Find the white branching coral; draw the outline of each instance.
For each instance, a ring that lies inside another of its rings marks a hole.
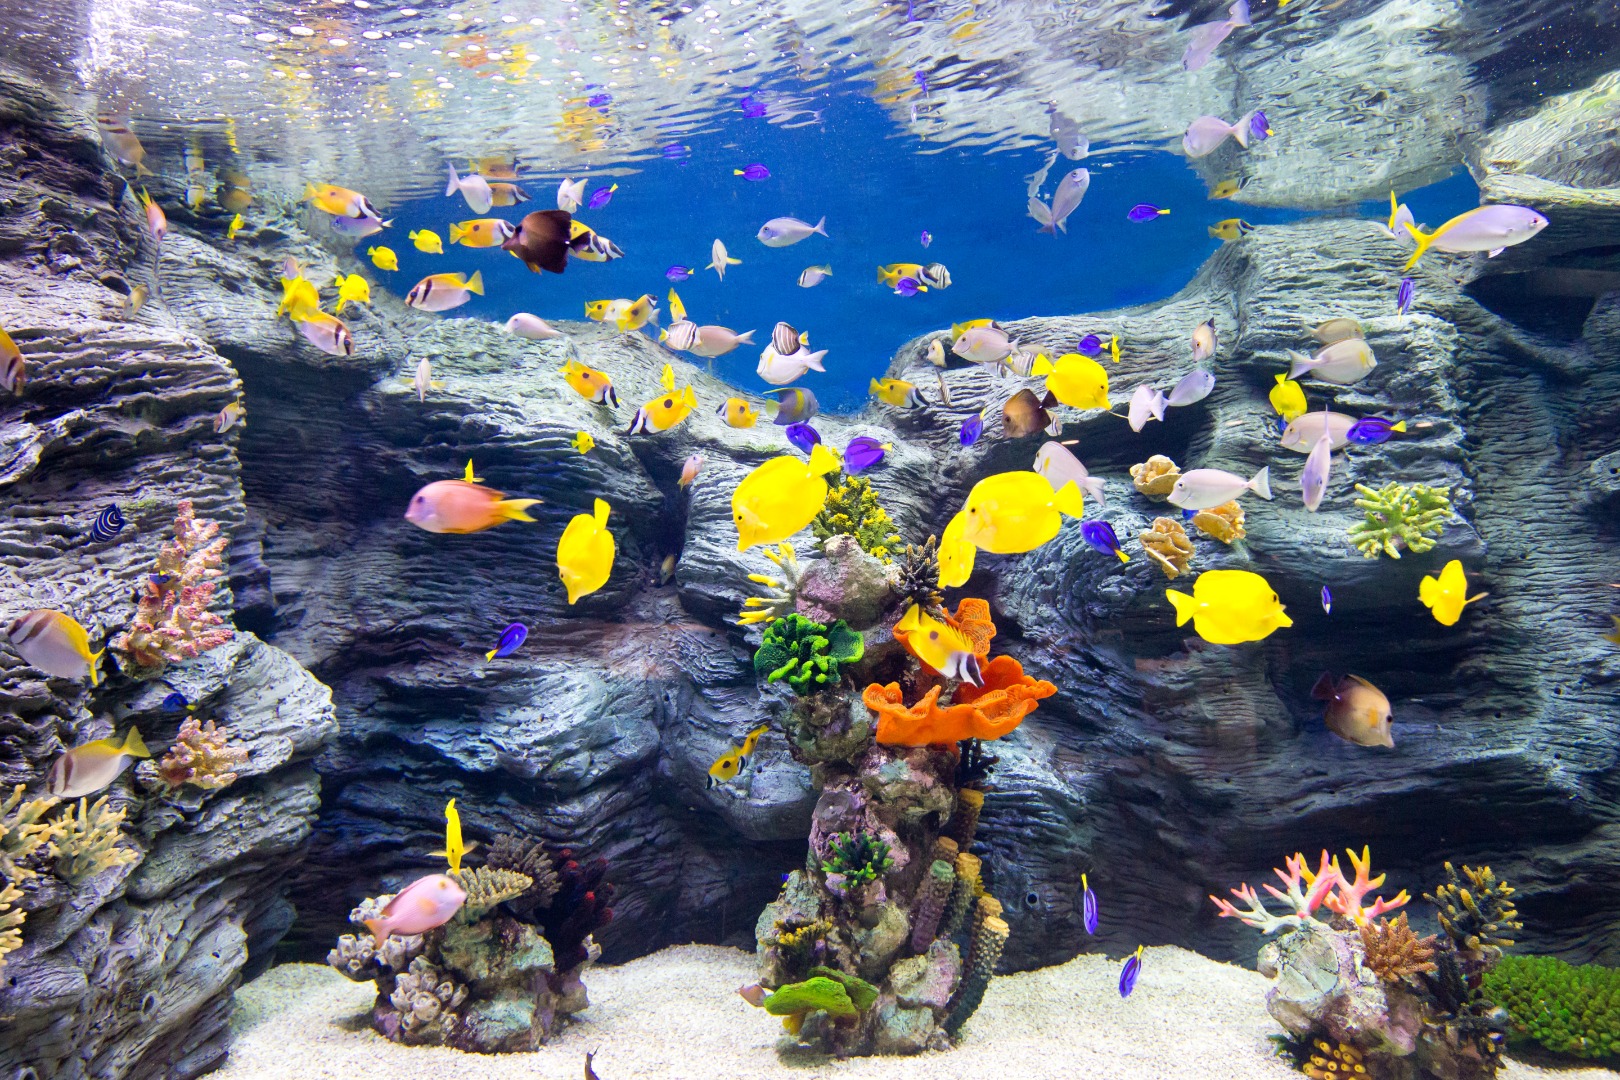
[[[127,659],[124,667],[137,677],[155,677],[168,663],[189,659],[228,642],[235,633],[220,616],[208,610],[213,598],[228,538],[218,536],[218,523],[195,518],[192,501],[186,500],[178,504],[174,540],[163,546],[139,600],[136,617],[128,630],[114,638],[110,647]]]
[[[25,919],[25,912],[12,909],[12,905],[22,898],[22,891],[9,881],[0,883],[0,969],[4,968],[7,955],[21,946],[22,942],[20,927]]]

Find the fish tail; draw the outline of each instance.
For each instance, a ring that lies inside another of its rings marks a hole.
[[[452,163],[447,163],[448,175],[448,181],[445,195],[450,196],[455,194],[459,187],[460,179]]]
[[[875,395],[880,394],[883,388],[881,383],[875,378],[871,378],[869,384],[869,392]]]
[[[1328,700],[1332,699],[1335,682],[1331,672],[1323,672],[1313,686],[1309,696],[1316,700]]]
[[[486,661],[492,661],[495,657],[499,649],[491,649],[486,655]],[[437,855],[443,853],[437,852],[429,854],[433,854]]]
[[[820,476],[836,471],[841,468],[841,464],[837,456],[827,449],[823,444],[818,443],[813,446],[809,461],[809,468],[812,475]]]
[[[1438,233],[1425,234],[1410,222],[1401,223],[1416,242],[1416,249],[1403,267],[1403,271],[1411,269],[1426,251],[1436,238]]]
[[[495,505],[501,519],[528,522],[537,520],[525,512],[528,507],[541,503],[540,499],[509,499],[500,501]]]
[[[1389,231],[1393,234],[1396,226],[1399,209],[1398,207],[1396,194],[1392,188],[1390,192],[1390,197],[1391,213],[1387,227]]]
[[[1233,27],[1243,27],[1251,25],[1251,18],[1248,0],[1236,0],[1229,9],[1230,22]],[[1282,7],[1286,0],[1282,0],[1278,7]]]
[[[892,286],[897,283],[899,276],[898,270],[891,272],[882,266],[877,267],[878,281],[883,284]]]
[[[1260,497],[1268,501],[1272,499],[1269,483],[1269,466],[1264,466],[1249,480],[1248,487]]]
[[[475,271],[471,278],[466,280],[464,287],[469,291],[480,296],[484,294],[483,280],[481,275],[481,271]]]
[[[752,336],[754,332],[752,329],[742,334],[737,336],[736,340],[738,344],[754,344]]]
[[[1192,596],[1173,589],[1166,589],[1166,595],[1175,609],[1177,627],[1182,626],[1193,617],[1199,606],[1198,602]]]
[[[467,233],[468,230],[464,229],[459,225],[452,222],[449,226],[449,236],[451,243],[459,242]]]
[[[1249,126],[1256,113],[1252,112],[1245,115],[1235,124],[1231,125],[1229,129],[1232,136],[1242,148],[1247,149],[1249,144]]]
[[[1083,495],[1075,482],[1070,480],[1054,494],[1053,505],[1059,512],[1073,518],[1080,519],[1083,514]]]
[[[811,232],[819,234],[825,237],[828,235],[825,230],[825,215],[818,220],[816,225],[812,228]]]
[[[733,172],[734,175],[739,176],[744,175],[744,171],[740,169],[734,169]]]
[[[1121,549],[1116,549],[1116,554],[1122,563],[1127,563],[1130,561],[1130,557]]]
[[[1406,421],[1402,420],[1391,426],[1391,431],[1403,433],[1407,431],[1407,426]]]
[[[137,728],[132,726],[127,734],[120,752],[129,756],[148,759],[151,755],[142,738]],[[97,657],[101,656],[98,652]]]
[[[374,935],[374,947],[380,950],[386,942],[388,935],[388,930],[381,919],[374,918],[363,920],[363,925]]]
[[[1427,575],[1420,580],[1419,596],[1420,602],[1432,608],[1439,601],[1439,582],[1433,575]]]
[[[1296,379],[1301,375],[1307,373],[1310,369],[1311,358],[1294,350],[1288,350],[1290,361],[1290,368],[1287,374],[1286,379]],[[1278,375],[1278,382],[1286,381],[1284,376]]]
[[[594,500],[593,513],[595,524],[600,528],[605,526],[610,512],[610,506],[606,501],[600,498]]]
[[[155,176],[156,174],[150,169],[145,166],[143,161],[136,164],[136,170],[137,176]]]
[[[1031,376],[1036,377],[1044,376],[1052,374],[1056,369],[1053,364],[1043,352],[1037,357],[1032,366],[1031,371]]]

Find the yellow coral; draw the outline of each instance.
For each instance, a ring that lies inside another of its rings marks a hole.
[[[1152,561],[1172,580],[1187,572],[1193,557],[1194,549],[1181,524],[1169,518],[1160,517],[1155,519],[1152,529],[1139,533],[1138,538]]]
[[[54,824],[42,822],[43,817],[57,805],[59,799],[48,797],[22,802],[25,785],[17,784],[7,799],[0,803],[0,875],[12,881],[24,881],[36,876],[36,871],[22,864],[23,860],[51,842],[55,829]],[[49,849],[47,855],[54,854],[54,849]]]
[[[1246,534],[1244,527],[1245,515],[1240,503],[1233,500],[1213,508],[1198,511],[1192,519],[1192,524],[1207,535],[1229,545],[1235,540],[1244,538]]]
[[[1134,465],[1129,469],[1135,488],[1142,494],[1157,501],[1163,501],[1168,497],[1181,473],[1173,460],[1163,455],[1152,455],[1146,462]]]
[[[747,579],[767,589],[765,595],[746,598],[738,619],[743,626],[771,622],[794,612],[798,585],[803,572],[796,558],[796,551],[791,543],[781,542],[774,551],[766,547],[763,552],[779,569],[782,576],[778,578],[760,574],[750,574]]]
[[[1359,1052],[1352,1046],[1342,1043],[1332,1045],[1319,1039],[1314,1045],[1316,1051],[1304,1065],[1302,1071],[1313,1080],[1340,1080],[1351,1077],[1365,1077],[1369,1075]]]
[[[107,869],[130,864],[139,860],[140,854],[133,849],[117,847],[125,814],[123,809],[112,811],[107,809],[108,797],[104,796],[87,807],[87,799],[80,798],[76,815],[72,809],[52,823],[57,855],[56,871],[58,876],[67,883],[76,885]]]
[[[4,968],[6,955],[20,947],[22,943],[22,938],[19,928],[25,920],[25,912],[12,910],[11,905],[22,898],[22,891],[9,881],[0,886],[0,969]]]

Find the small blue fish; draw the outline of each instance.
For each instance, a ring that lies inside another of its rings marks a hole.
[[[694,276],[696,268],[676,264],[667,268],[664,275],[671,283],[680,283]]]
[[[882,462],[887,451],[893,447],[867,436],[857,436],[848,443],[844,452],[844,470],[853,476]]]
[[[182,693],[175,691],[164,697],[159,705],[163,711],[173,713],[195,710],[195,708]]]
[[[1332,605],[1332,595],[1328,585],[1323,585],[1321,591],[1321,602],[1324,613],[1330,614]]]
[[[1126,960],[1119,981],[1119,992],[1122,998],[1129,997],[1134,989],[1141,971],[1142,946],[1138,946],[1136,952]]]
[[[605,113],[608,107],[612,102],[613,98],[611,94],[606,92],[602,92],[594,95],[587,99],[587,105],[592,108],[596,109]]]
[[[690,147],[683,144],[674,143],[664,145],[661,149],[661,153],[663,157],[669,160],[682,160],[690,154]]]
[[[109,504],[98,513],[91,526],[91,537],[94,542],[106,543],[116,538],[127,523],[117,504]]]
[[[773,422],[777,425],[785,427],[807,421],[819,413],[819,404],[813,392],[800,387],[789,388],[764,392],[778,394],[779,407]]]
[[[759,118],[765,116],[767,112],[767,105],[749,95],[741,99],[739,106],[742,115],[746,118]]]
[[[926,289],[920,286],[914,278],[908,277],[902,277],[897,282],[894,290],[894,294],[909,297],[915,296]]]
[[[928,248],[931,244],[933,238],[931,234],[928,230],[923,230],[920,235],[920,242],[922,247]]]
[[[960,442],[963,447],[972,447],[982,435],[984,430],[984,416],[982,411],[969,417],[963,421],[960,428],[959,437]]]
[[[1182,510],[1182,516],[1184,520],[1189,521],[1196,516],[1197,511],[1191,510]]]
[[[1252,112],[1249,125],[1251,138],[1256,141],[1263,141],[1275,134],[1263,111]]]
[[[1391,422],[1380,417],[1365,417],[1355,422],[1346,432],[1346,439],[1359,445],[1376,445],[1388,441],[1392,434],[1396,432],[1404,433],[1407,429],[1405,421]]]
[[[487,661],[510,656],[525,642],[529,629],[524,624],[514,622],[506,627],[499,639],[496,648],[486,654]]]
[[[1082,521],[1081,530],[1082,539],[1095,550],[1103,554],[1116,555],[1121,562],[1129,562],[1129,557],[1122,550],[1113,527],[1108,521]]]
[[[913,76],[914,81],[925,94],[929,94],[930,90],[925,71],[921,69],[915,69]],[[908,6],[908,21],[912,21],[910,18],[910,7]]]
[[[1414,299],[1415,289],[1415,281],[1409,277],[1404,277],[1400,283],[1397,296],[1397,314],[1403,316],[1408,312]]]
[[[1134,206],[1128,211],[1127,216],[1130,221],[1140,223],[1152,220],[1159,216],[1169,214],[1170,210],[1157,207],[1152,204],[1142,203]]]
[[[161,591],[165,590],[172,586],[176,579],[176,575],[172,573],[154,573],[148,575],[149,582],[155,587]]]
[[[1097,897],[1089,887],[1087,875],[1082,873],[1082,902],[1083,924],[1088,935],[1096,935],[1099,924],[1099,913]]]
[[[592,194],[588,202],[589,208],[593,210],[603,208],[611,201],[613,194],[619,186],[615,183],[606,188],[597,188]]]
[[[1096,357],[1101,353],[1103,346],[1102,340],[1098,334],[1088,334],[1078,342],[1077,351],[1088,357]]]
[[[804,453],[809,454],[814,446],[822,441],[819,432],[811,424],[799,422],[788,425],[784,433],[791,444]]]
[[[768,168],[763,164],[755,163],[747,166],[743,169],[733,169],[734,176],[740,176],[749,181],[758,182],[769,179],[771,174]]]

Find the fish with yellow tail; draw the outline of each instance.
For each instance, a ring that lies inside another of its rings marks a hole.
[[[91,652],[87,630],[68,614],[52,609],[36,609],[16,619],[7,630],[8,639],[15,652],[30,665],[52,676],[69,679],[89,678],[93,687],[100,682],[96,666],[104,651]]]
[[[319,309],[319,297],[316,288],[303,273],[296,260],[290,257],[284,261],[280,280],[283,290],[283,298],[277,310],[277,315],[287,315],[295,319],[301,311]]]
[[[464,843],[459,813],[455,805],[455,799],[451,798],[447,803],[445,810],[446,826],[446,844],[444,849],[429,854],[446,857],[451,875],[461,872],[461,863],[464,856],[476,847],[476,843],[470,844]]]
[[[394,896],[376,918],[364,920],[364,925],[374,935],[374,948],[381,949],[391,935],[410,936],[420,934],[443,925],[455,916],[467,899],[466,891],[446,874],[431,874],[415,880]]]
[[[967,520],[963,532],[963,539],[988,552],[1006,554],[1028,552],[1057,536],[1063,516],[1079,519],[1083,511],[1083,494],[1072,480],[1055,491],[1045,477],[1033,471],[1013,471],[990,476],[980,481],[970,490],[963,508]]]
[[[395,271],[399,270],[397,253],[385,246],[369,247],[366,252],[375,267],[385,271]]]
[[[689,385],[679,391],[671,391],[646,403],[638,409],[628,430],[628,434],[642,434],[666,431],[683,422],[697,406],[696,394]]]
[[[425,253],[444,254],[443,240],[435,231],[425,229],[408,232],[408,237],[416,248]]]
[[[507,499],[503,493],[490,488],[460,480],[441,480],[426,485],[414,495],[404,516],[407,521],[426,531],[444,534],[467,534],[491,528],[508,521],[534,522],[533,518],[526,513],[527,508],[542,502],[537,499]]]
[[[419,361],[413,378],[404,380],[411,384],[417,395],[420,402],[425,403],[426,397],[429,390],[443,389],[446,383],[433,379],[432,365],[429,358],[425,356]]]
[[[1326,702],[1324,722],[1330,732],[1356,745],[1394,747],[1391,731],[1392,711],[1387,696],[1367,680],[1355,675],[1348,675],[1338,680],[1330,673],[1324,673],[1313,686],[1311,697]]]
[[[381,220],[381,215],[361,193],[334,185],[317,185],[309,182],[306,186],[304,198],[320,211],[334,216],[354,218],[373,218]]]
[[[233,242],[237,235],[245,226],[245,222],[240,213],[236,213],[227,226],[226,239]]]
[[[785,540],[807,527],[824,506],[829,492],[826,476],[840,469],[839,458],[825,446],[819,443],[812,446],[808,460],[790,454],[770,459],[753,469],[738,486],[732,497],[732,517],[738,531],[738,551],[745,551],[754,546]]]
[[[590,514],[581,513],[572,518],[558,542],[557,562],[561,579],[567,591],[567,602],[571,605],[582,597],[600,589],[609,578],[616,553],[616,544],[613,536],[606,526],[610,508],[607,502],[599,498],[594,500],[594,512]]]
[[[644,294],[618,313],[613,321],[620,332],[630,332],[639,329],[650,322],[656,327],[658,320],[658,302],[651,294]]]
[[[734,780],[743,770],[751,759],[759,737],[768,730],[768,725],[763,725],[747,733],[740,745],[730,748],[713,762],[708,770],[707,787],[711,789]]]
[[[914,383],[894,378],[885,378],[881,380],[874,378],[870,380],[869,390],[873,397],[882,402],[897,408],[917,408],[928,404]]]
[[[907,263],[896,263],[877,267],[877,281],[881,284],[891,287],[896,287],[902,278],[910,278],[918,282],[925,267],[921,264]]]
[[[92,795],[110,786],[118,776],[136,760],[151,757],[137,729],[131,727],[124,739],[110,737],[81,745],[65,752],[53,762],[48,774],[47,790],[53,797],[71,799]]]
[[[570,360],[565,363],[563,371],[564,378],[571,389],[594,404],[605,404],[613,408],[619,407],[619,400],[613,387],[611,377],[604,373],[590,368],[576,361]]]
[[[570,445],[580,454],[588,454],[596,445],[594,437],[590,433],[583,431],[578,431]]]
[[[1068,353],[1061,355],[1055,363],[1042,356],[1036,359],[1031,369],[1031,375],[1037,377],[1045,376],[1047,390],[1057,402],[1079,409],[1110,409],[1108,372],[1094,360],[1076,353]]]
[[[893,633],[923,664],[944,676],[977,686],[983,685],[981,669],[971,640],[957,628],[922,612],[920,606],[913,603],[893,628]]]
[[[504,219],[494,218],[480,218],[449,224],[449,242],[471,248],[490,248],[502,245],[516,235],[517,227]]]
[[[754,427],[758,420],[759,414],[746,399],[735,397],[727,397],[717,409],[717,413],[728,426],[741,429]]]
[[[341,274],[333,282],[339,288],[338,301],[334,309],[334,314],[340,314],[349,303],[371,304],[369,284],[364,278],[357,274],[345,276]]]
[[[1268,397],[1273,408],[1277,411],[1284,421],[1291,422],[1305,414],[1308,407],[1303,391],[1297,382],[1290,380],[1286,373],[1280,373],[1275,376],[1276,384],[1269,392]]]
[[[1526,242],[1547,226],[1548,219],[1528,207],[1506,204],[1496,204],[1477,207],[1450,219],[1431,233],[1425,233],[1409,221],[1398,222],[1416,242],[1416,248],[1402,269],[1410,269],[1431,246],[1438,250],[1455,253],[1485,251],[1493,258],[1506,248]]]
[[[938,549],[939,573],[939,588],[955,588],[965,584],[971,575],[974,567],[977,547],[964,536],[968,521],[967,513],[963,511],[955,514],[943,531]]]
[[[1279,628],[1292,626],[1278,595],[1264,578],[1249,571],[1235,570],[1211,570],[1201,574],[1195,582],[1191,595],[1169,588],[1165,593],[1175,609],[1177,627],[1191,620],[1195,631],[1201,638],[1213,644],[1235,644],[1262,640]]]
[[[468,302],[473,294],[484,296],[484,289],[481,271],[475,271],[470,278],[460,273],[445,273],[430,275],[422,279],[410,290],[405,299],[407,305],[426,311],[441,312],[458,307]]]
[[[334,315],[315,309],[301,308],[291,315],[305,339],[325,353],[336,356],[352,356],[354,349],[353,339],[346,325]]]
[[[1420,582],[1419,596],[1420,602],[1430,609],[1436,621],[1445,626],[1456,625],[1466,605],[1486,597],[1488,593],[1467,596],[1467,579],[1461,562],[1454,559],[1445,564],[1439,576],[1426,575]]]
[[[466,483],[473,484],[483,483],[483,478],[476,476],[473,461],[469,459],[465,468],[462,480]]]

